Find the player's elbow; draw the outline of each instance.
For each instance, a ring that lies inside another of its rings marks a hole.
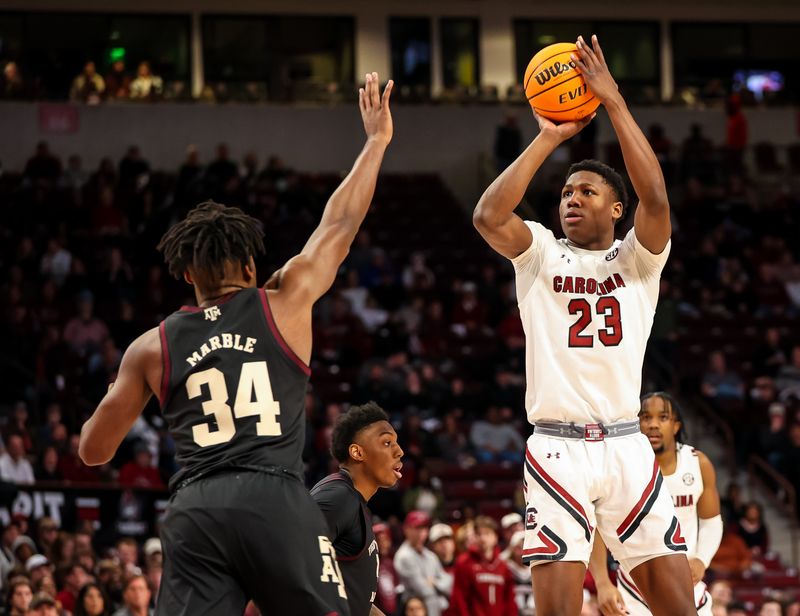
[[[474,227],[480,232],[494,228],[498,225],[496,218],[487,206],[482,199],[475,208],[472,219]]]
[[[81,434],[79,443],[78,454],[82,462],[88,466],[96,466],[104,464],[110,461],[113,456],[113,452],[109,453],[96,439],[89,438],[85,426]]]

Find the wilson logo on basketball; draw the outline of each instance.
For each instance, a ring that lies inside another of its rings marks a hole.
[[[575,62],[564,63],[557,61],[549,67],[535,75],[535,79],[539,85],[543,85],[551,79],[576,68]]]

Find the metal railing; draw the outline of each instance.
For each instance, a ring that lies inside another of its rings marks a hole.
[[[789,529],[791,545],[791,552],[792,566],[797,568],[800,563],[800,539],[798,531],[797,502],[796,488],[781,474],[774,469],[762,458],[756,455],[751,455],[748,461],[747,470],[749,483],[757,485],[768,494],[774,505],[784,513],[789,518]]]

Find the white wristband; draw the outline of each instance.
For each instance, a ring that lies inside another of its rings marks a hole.
[[[699,518],[697,546],[695,552],[695,557],[702,561],[706,569],[716,553],[721,541],[723,533],[723,524],[721,514],[717,516],[705,519]]]

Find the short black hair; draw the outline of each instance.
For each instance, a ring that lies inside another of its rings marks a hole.
[[[235,207],[228,207],[210,200],[199,205],[188,214],[185,219],[172,226],[164,235],[156,248],[162,252],[170,273],[177,278],[181,277],[190,265],[206,274],[213,283],[224,278],[226,261],[239,262],[243,268],[248,264],[250,259],[264,253],[263,235],[259,221]]]
[[[626,187],[622,178],[618,172],[608,165],[599,161],[592,159],[587,159],[573,164],[569,167],[566,178],[579,171],[588,171],[600,175],[613,192],[616,200],[622,203],[622,214],[618,221],[624,219],[628,208],[628,196]]]
[[[342,464],[350,460],[349,447],[353,442],[357,433],[364,428],[378,421],[390,421],[387,414],[374,400],[363,405],[350,407],[347,412],[339,416],[334,426],[331,439],[331,455]]]
[[[677,401],[668,393],[661,391],[657,391],[646,394],[641,397],[641,408],[643,408],[645,402],[652,398],[660,398],[664,403],[665,407],[670,413],[676,421],[680,422],[680,426],[675,436],[675,440],[685,444],[688,437],[684,422],[682,418],[682,413],[681,408]]]

